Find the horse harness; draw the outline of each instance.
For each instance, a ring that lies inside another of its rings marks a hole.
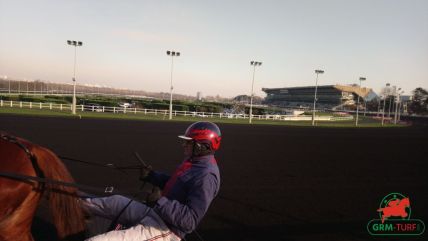
[[[28,157],[31,161],[33,168],[35,171],[37,177],[41,178],[45,178],[45,176],[39,165],[37,161],[37,157],[30,151],[26,145],[19,141],[16,137],[2,133],[0,136],[1,140],[2,138],[3,140],[14,144],[21,148],[27,155]],[[41,183],[41,188],[43,187],[44,183]]]

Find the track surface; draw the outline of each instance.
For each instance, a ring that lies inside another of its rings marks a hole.
[[[410,197],[413,218],[423,219],[428,225],[428,183],[426,178],[428,171],[428,128],[388,128],[382,129],[362,128],[356,129],[234,125],[220,124],[223,136],[222,146],[216,156],[221,170],[222,180],[220,195],[212,204],[198,231],[205,241],[232,240],[368,240],[381,239],[370,236],[365,229],[368,221],[378,217],[376,210],[384,196],[392,192],[400,192]],[[157,170],[172,172],[181,161],[182,154],[180,143],[176,136],[183,133],[189,123],[179,122],[163,122],[27,117],[0,115],[0,129],[25,138],[49,148],[59,155],[89,161],[127,165],[137,164],[132,154],[136,151]],[[137,173],[123,174],[117,171],[64,161],[78,183],[100,186],[114,185],[124,191],[135,191],[139,185]],[[37,240],[51,240],[49,225],[42,207],[33,228]],[[196,234],[188,235],[187,240],[198,240]],[[412,237],[412,240],[424,240],[427,236],[426,232],[422,237]]]

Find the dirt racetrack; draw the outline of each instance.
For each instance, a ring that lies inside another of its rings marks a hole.
[[[199,227],[198,232],[204,241],[251,240],[389,240],[396,237],[384,238],[369,236],[366,227],[369,220],[380,217],[376,211],[383,197],[392,192],[402,193],[410,198],[412,217],[428,222],[428,184],[427,180],[428,166],[428,127],[420,127],[375,129],[371,128],[322,128],[219,124],[223,135],[222,145],[216,156],[219,164],[222,178],[221,190]],[[0,129],[25,138],[49,148],[59,155],[88,161],[126,165],[138,164],[132,154],[136,151],[157,170],[171,172],[182,160],[181,146],[176,136],[183,133],[189,123],[181,122],[162,122],[32,117],[0,115]],[[124,191],[137,190],[139,186],[138,173],[123,174],[113,170],[64,161],[77,182],[88,185],[103,186],[112,185]],[[37,240],[54,240],[43,206],[33,227],[33,232]],[[194,232],[185,240],[200,240]],[[427,232],[422,236],[410,238],[413,240],[426,240]]]

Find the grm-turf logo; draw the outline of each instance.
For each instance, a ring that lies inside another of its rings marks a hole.
[[[411,210],[410,201],[409,197],[407,197],[400,193],[390,193],[383,198],[377,210],[379,214],[379,219],[373,219],[367,223],[367,229],[370,235],[384,236],[417,235],[422,235],[425,230],[425,225],[423,221],[419,219],[411,219]]]

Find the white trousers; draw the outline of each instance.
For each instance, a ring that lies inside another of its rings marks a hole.
[[[86,241],[177,241],[182,240],[177,236],[168,228],[160,217],[149,207],[136,201],[133,201],[120,216],[118,222],[131,228],[123,230],[112,231],[95,236]],[[84,204],[91,214],[112,220],[117,217],[121,210],[129,203],[130,199],[117,195],[101,198],[86,198]]]

